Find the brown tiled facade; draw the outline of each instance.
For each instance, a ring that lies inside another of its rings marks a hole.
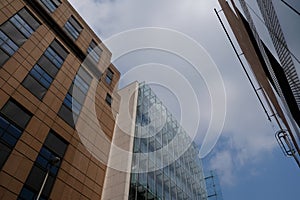
[[[43,198],[56,199],[101,199],[102,189],[106,170],[106,166],[95,158],[84,146],[75,128],[70,125],[58,114],[71,85],[83,61],[92,40],[100,46],[101,50],[100,59],[96,65],[82,67],[91,77],[95,77],[94,73],[99,73],[98,79],[90,85],[89,90],[96,89],[95,104],[88,94],[83,103],[80,115],[89,116],[89,109],[87,105],[94,103],[99,124],[107,137],[111,139],[114,131],[115,123],[115,115],[118,111],[120,98],[114,90],[117,86],[120,75],[119,71],[110,63],[111,53],[66,0],[56,1],[60,3],[52,13],[38,0],[1,0],[0,5],[0,21],[1,27],[17,13],[24,8],[40,23],[38,27],[0,67],[0,104],[1,116],[5,119],[4,109],[8,102],[13,102],[22,108],[31,116],[20,136],[9,152],[7,157],[3,156],[2,152],[8,152],[1,146],[6,145],[2,128],[0,133],[1,151],[1,157],[4,163],[0,172],[0,199],[14,199],[21,198],[20,194],[24,189],[25,182],[29,182],[29,177],[41,149],[49,136],[49,132],[53,132],[59,138],[66,143],[66,148],[59,164],[59,168],[48,196]],[[55,39],[66,51],[67,55],[53,80],[43,96],[39,98],[24,86],[24,81]],[[81,26],[82,30],[77,39],[72,39],[64,28],[65,24],[72,15]],[[107,101],[107,95],[112,97],[111,106]],[[108,73],[112,73],[110,80],[106,81]],[[82,117],[83,122],[87,118]],[[50,23],[54,21],[56,25]],[[6,34],[9,38],[11,35]]]

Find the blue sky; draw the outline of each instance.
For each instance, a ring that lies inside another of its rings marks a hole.
[[[83,1],[77,0],[70,0],[71,3],[99,36],[102,40],[106,40],[115,34],[135,28],[150,27],[158,27],[172,29],[187,35],[203,46],[209,54],[219,69],[225,85],[227,111],[222,134],[214,148],[204,160],[205,169],[218,169],[224,199],[230,200],[265,199],[279,200],[286,199],[292,200],[299,199],[300,193],[299,186],[300,178],[299,169],[292,159],[284,157],[274,137],[277,127],[269,123],[251,88],[223,31],[214,13],[213,8],[220,8],[216,0],[166,0],[162,1],[156,0],[149,1],[135,0],[87,0]],[[114,62],[123,75],[135,66],[154,62],[171,66],[189,79],[195,89],[201,115],[200,124],[196,141],[201,145],[211,114],[210,95],[203,77],[196,75],[188,63],[171,54],[165,52],[150,50],[144,50],[130,53]],[[287,41],[295,55],[300,55],[299,27],[300,17],[294,14],[279,1],[275,0],[274,4],[278,7],[278,14],[288,37]],[[176,117],[180,118],[181,112],[179,108],[180,103],[168,88],[159,88],[159,86],[153,86],[157,94]],[[120,84],[124,85],[134,80],[128,79],[122,79]],[[300,11],[300,4],[293,3]],[[265,31],[262,24],[259,31]],[[268,42],[267,36],[264,40]]]

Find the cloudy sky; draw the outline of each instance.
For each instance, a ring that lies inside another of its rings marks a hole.
[[[220,72],[225,87],[226,101],[218,101],[220,105],[226,104],[226,117],[221,136],[211,152],[204,159],[205,169],[217,169],[220,177],[224,199],[232,200],[269,199],[275,200],[288,199],[298,199],[300,195],[299,185],[300,179],[299,170],[293,160],[284,157],[275,140],[274,134],[278,128],[268,121],[247,79],[222,29],[213,10],[215,8],[220,8],[216,0],[154,0],[150,1],[138,0],[69,0],[72,4],[103,41],[108,40],[115,35],[129,30],[146,27],[155,27],[178,31],[201,45],[208,53]],[[113,61],[123,75],[138,66],[150,63],[157,63],[171,67],[183,75],[191,84],[199,104],[197,108],[192,107],[191,109],[200,110],[200,124],[197,134],[196,141],[200,145],[208,128],[207,124],[212,116],[212,104],[211,99],[212,95],[205,79],[211,77],[204,77],[196,73],[194,68],[184,59],[171,53],[154,49],[145,49],[131,52]],[[278,0],[273,2],[278,8],[278,13],[285,23],[284,28],[289,36],[288,42],[291,46],[292,51],[299,56],[299,29],[300,17],[292,12]],[[182,101],[176,98],[177,94],[169,88],[156,85],[152,85],[157,94],[175,116],[180,120],[182,112],[179,108]],[[125,76],[119,84],[123,86],[134,80],[132,76]],[[144,77],[140,76],[134,78],[142,81]],[[295,7],[300,9],[299,3]],[[260,31],[264,31],[263,24]],[[205,61],[202,65],[209,65]],[[287,1],[292,3],[297,4],[293,1]],[[224,15],[220,13],[223,19]],[[298,44],[293,42],[297,40]]]

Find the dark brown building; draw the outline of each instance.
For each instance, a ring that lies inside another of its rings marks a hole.
[[[257,2],[263,17],[263,21],[268,31],[274,47],[278,56],[278,61],[261,39],[256,29],[255,24],[251,16],[247,3],[243,0],[239,0],[244,16],[233,0],[229,1],[219,0],[219,3],[231,29],[242,52],[239,56],[233,43],[231,42],[239,58],[243,54],[257,82],[259,88],[255,91],[259,99],[260,98],[257,91],[260,90],[263,101],[261,102],[269,120],[275,124],[279,128],[275,135],[284,153],[288,156],[294,158],[300,168],[300,134],[299,130],[300,124],[300,83],[296,68],[293,60],[299,62],[289,49],[285,41],[281,27],[271,0],[258,0]],[[226,31],[227,35],[231,41],[229,34]],[[243,62],[239,59],[243,67]],[[222,22],[223,28],[225,27]]]
[[[0,4],[0,159],[0,199],[36,199],[49,168],[49,175],[40,199],[101,199],[102,189],[106,170],[106,166],[93,156],[83,143],[82,139],[76,131],[75,124],[89,121],[91,102],[95,105],[96,115],[103,132],[108,139],[112,138],[115,123],[114,114],[118,111],[119,97],[114,90],[121,74],[110,62],[111,54],[101,41],[66,0],[2,0]],[[108,154],[109,147],[101,147],[101,138],[95,146],[104,154]],[[95,91],[95,101],[89,93],[91,89]],[[57,156],[60,160],[57,164],[51,163]],[[72,92],[75,87],[77,95]],[[98,130],[92,129],[96,135]],[[89,52],[89,59],[85,60]]]

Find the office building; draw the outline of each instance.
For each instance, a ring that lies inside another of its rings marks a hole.
[[[230,4],[224,0],[219,0],[223,12],[230,26],[242,53],[238,53],[235,46],[225,28],[222,21],[221,22],[241,63],[269,120],[273,122],[278,128],[276,135],[279,144],[286,155],[294,158],[300,168],[299,152],[300,136],[299,128],[300,126],[300,88],[299,73],[296,66],[300,66],[299,58],[291,51],[285,39],[284,32],[282,29],[273,4],[271,0],[257,0],[257,10],[253,9],[245,0],[239,0],[240,10],[233,0]],[[269,37],[272,42],[274,52],[262,39],[262,33],[257,30],[257,25],[253,19],[253,14],[261,20],[268,31]],[[241,58],[242,55],[245,58],[258,84],[255,88],[250,77]],[[216,12],[219,18],[219,14]]]
[[[197,146],[159,99],[148,85],[144,83],[139,84],[135,82],[119,91],[121,99],[119,117],[118,115],[113,141],[118,146],[110,150],[112,161],[107,165],[110,166],[106,175],[104,189],[104,195],[105,199],[128,199],[132,200],[155,199],[199,199],[197,200],[207,199],[207,195],[206,190],[201,161],[198,156],[199,150]]]
[[[115,121],[113,114],[118,112],[119,95],[114,91],[120,76],[119,71],[110,63],[111,53],[101,41],[66,0],[6,0],[0,2],[0,199],[36,199],[47,174],[49,175],[39,199],[101,199],[102,190],[106,171],[106,166],[92,155],[83,142],[75,127],[79,124],[89,126],[88,133],[98,135],[99,130],[95,129],[93,123],[99,123],[106,139],[111,140],[114,131]],[[109,147],[101,146],[102,139],[98,137],[96,148],[108,157]],[[89,118],[91,104],[95,105],[97,121]],[[95,96],[90,95],[90,91],[95,91]]]

